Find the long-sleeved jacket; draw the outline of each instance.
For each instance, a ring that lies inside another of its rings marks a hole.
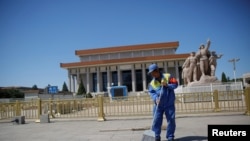
[[[165,74],[161,74],[161,80],[165,81],[168,84],[167,87],[163,86],[163,88],[160,100],[159,106],[170,106],[174,104],[175,102],[175,95],[174,88],[175,90],[178,86],[178,83],[174,77],[173,77],[168,73],[163,73]],[[161,91],[161,86],[162,88],[161,82],[158,81],[154,78],[153,78],[149,85],[149,92],[153,101],[156,103],[156,100],[159,99]]]

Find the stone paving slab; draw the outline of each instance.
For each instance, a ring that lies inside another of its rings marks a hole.
[[[16,125],[10,122],[0,122],[0,141],[66,141],[141,141],[143,136],[144,131],[151,126],[152,120],[151,118],[140,118],[132,119],[130,118],[126,119],[125,117],[120,119],[107,119],[106,121],[100,122],[94,119],[90,120],[80,120],[82,119],[75,120],[71,119],[67,120],[61,120],[51,119],[51,123],[37,123],[32,120],[27,120],[25,124]],[[177,116],[176,121],[176,139],[179,141],[207,141],[207,125],[212,124],[250,124],[250,116],[242,114],[236,114],[218,115],[212,114],[214,115],[198,116]],[[165,136],[167,130],[162,130],[162,141],[166,141]],[[139,129],[137,130],[131,130],[133,129]]]

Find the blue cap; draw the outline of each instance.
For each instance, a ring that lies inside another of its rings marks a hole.
[[[148,74],[149,74],[155,70],[159,68],[158,67],[156,64],[151,64],[148,69],[149,69]]]

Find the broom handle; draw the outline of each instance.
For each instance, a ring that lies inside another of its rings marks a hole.
[[[151,131],[152,129],[152,128],[155,123],[155,119],[156,111],[157,111],[159,103],[158,102],[158,105],[156,102],[157,105],[155,110],[154,113],[152,122],[151,127]],[[163,90],[163,86],[161,86],[161,89],[159,98],[159,102],[160,102],[161,97]]]

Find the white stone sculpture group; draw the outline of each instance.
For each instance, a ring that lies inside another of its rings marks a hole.
[[[215,73],[217,65],[217,59],[221,58],[222,56],[222,54],[217,55],[215,51],[209,51],[209,50],[211,42],[208,38],[206,45],[202,44],[200,45],[199,50],[195,53],[196,52],[191,52],[190,55],[185,61],[182,67],[183,69],[182,73],[182,77],[184,81],[184,85],[189,86],[193,85],[197,85],[211,83],[217,81],[217,78],[215,77]]]

